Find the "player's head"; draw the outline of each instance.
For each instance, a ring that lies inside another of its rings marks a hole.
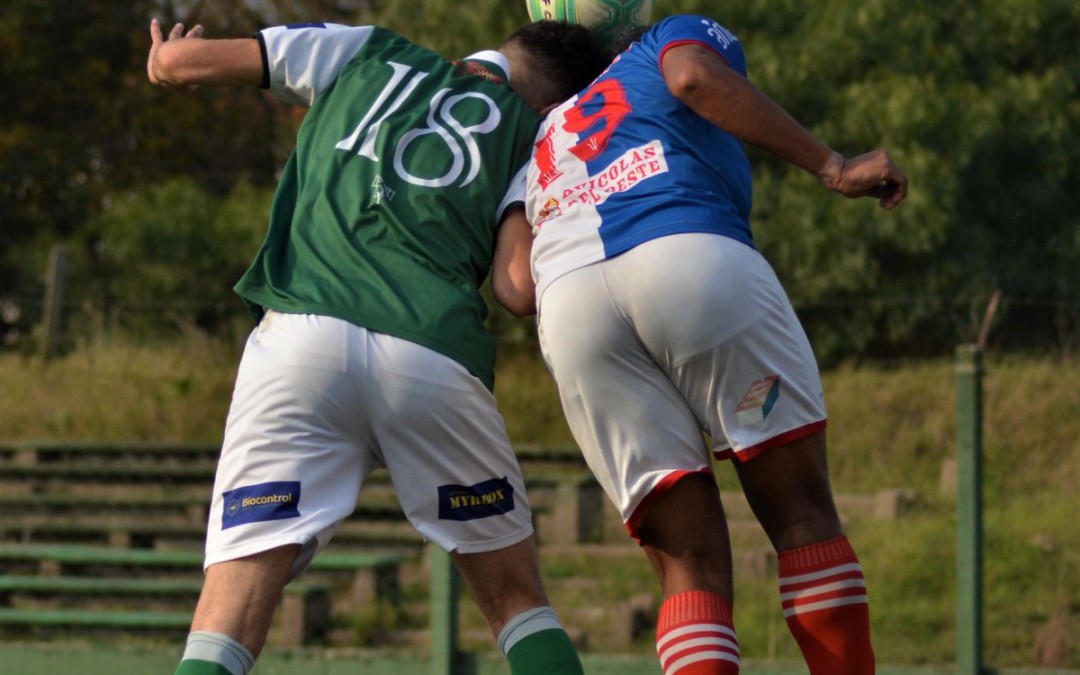
[[[628,26],[617,29],[612,35],[606,47],[606,54],[610,61],[612,60],[628,48],[632,44],[638,41],[644,34],[650,30],[651,26],[647,25],[641,26]]]
[[[598,38],[592,31],[580,25],[559,21],[540,21],[527,24],[510,35],[499,48],[511,63],[510,86],[533,108],[542,111],[569,98],[590,84],[610,63]]]

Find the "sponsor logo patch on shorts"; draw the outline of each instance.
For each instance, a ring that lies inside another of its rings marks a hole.
[[[741,426],[752,426],[762,423],[772,410],[780,395],[780,375],[772,375],[752,382],[735,410],[738,421]]]
[[[498,479],[492,479],[470,486],[449,484],[438,487],[439,497],[439,520],[465,521],[504,514],[514,510],[514,489],[505,477]]]
[[[244,524],[300,517],[298,509],[301,485],[299,481],[278,481],[246,486],[223,493],[224,507],[222,517],[222,530]]]

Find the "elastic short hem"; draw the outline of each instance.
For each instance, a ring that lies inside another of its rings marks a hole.
[[[740,461],[744,462],[754,458],[768,450],[777,447],[808,437],[825,429],[827,425],[827,420],[824,419],[790,430],[751,446],[737,450],[730,447],[717,451],[713,451],[713,455],[716,460],[721,461],[734,458]]]
[[[650,503],[664,494],[685,477],[702,474],[707,475],[713,475],[711,467],[705,467],[693,470],[674,470],[668,473],[652,487],[633,510],[630,516],[624,524],[628,534],[640,544],[639,522],[645,507]]]
[[[310,539],[306,540],[293,537],[288,539],[270,540],[262,540],[235,545],[216,550],[213,554],[208,552],[204,559],[203,568],[204,574],[211,565],[233,561],[289,545],[300,545],[302,554]],[[302,570],[298,570],[291,576],[295,577]],[[310,562],[304,564],[305,569]]]
[[[463,543],[459,542],[448,547],[447,543],[435,537],[427,537],[446,552],[456,552],[460,554],[466,554],[487,553],[504,549],[526,540],[534,534],[534,529],[531,525],[527,528],[498,539],[475,543],[467,542]]]

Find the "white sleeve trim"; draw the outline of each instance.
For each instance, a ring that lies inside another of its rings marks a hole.
[[[335,24],[310,24],[299,26],[282,26],[265,29],[261,33],[265,45],[270,90],[283,100],[296,105],[309,106],[335,81],[340,73],[366,43],[373,30],[370,26],[352,27]]]
[[[530,163],[526,162],[519,170],[508,185],[507,191],[504,196],[497,210],[496,222],[501,222],[505,212],[510,206],[516,203],[524,204],[526,196],[527,180],[527,171]]]
[[[510,74],[510,63],[506,56],[496,50],[484,50],[470,55],[461,60],[467,61],[472,60],[480,60],[487,61],[496,65],[502,69],[509,80]]]

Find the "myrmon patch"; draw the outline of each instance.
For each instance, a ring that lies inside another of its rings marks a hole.
[[[504,514],[514,510],[514,489],[505,477],[500,479],[492,479],[469,486],[449,484],[438,487],[439,499],[439,520],[447,520],[464,521]]]

